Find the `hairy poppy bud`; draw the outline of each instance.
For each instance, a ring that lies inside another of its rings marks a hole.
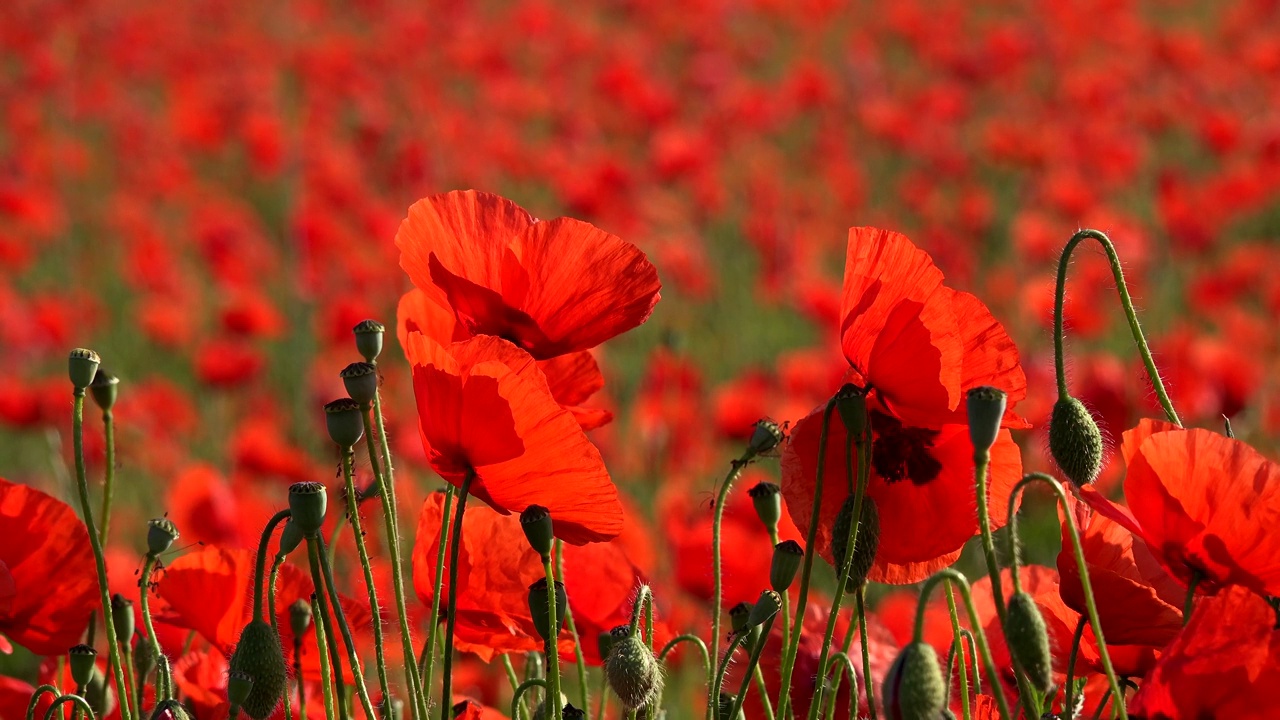
[[[239,708],[250,696],[254,683],[252,677],[243,671],[233,670],[228,673],[227,688],[227,694],[228,700],[232,707]]]
[[[97,651],[92,647],[84,643],[71,647],[68,653],[71,675],[77,686],[82,687],[87,686],[96,664]]]
[[[938,658],[933,647],[921,641],[915,641],[904,647],[889,669],[883,684],[883,701],[887,717],[893,720],[936,720],[946,706],[946,686],[943,680]]]
[[[597,648],[601,658],[607,658],[615,642],[615,638],[612,632],[600,632],[597,638]],[[630,630],[626,626],[622,626],[626,630]]]
[[[743,601],[730,608],[728,612],[730,620],[730,625],[731,633],[736,634],[746,631],[749,627],[748,621],[753,607],[751,603]]]
[[[846,429],[847,433],[857,439],[865,433],[867,421],[866,393],[863,389],[851,384],[844,384],[835,396],[837,410]]]
[[[605,662],[605,675],[609,685],[627,710],[639,709],[661,696],[663,685],[663,673],[651,650],[638,635],[629,634],[625,637],[617,640]]]
[[[136,621],[132,601],[118,593],[113,595],[111,599],[112,611],[112,619],[116,635],[120,642],[128,643],[135,633]]]
[[[557,581],[555,585],[556,621],[554,632],[549,626],[549,610],[547,600],[547,582],[545,578],[541,578],[529,586],[528,595],[529,608],[535,627],[540,637],[545,641],[558,635],[565,621],[567,605],[567,596],[565,592],[563,583]]]
[[[1033,598],[1023,590],[1011,596],[1007,607],[1004,630],[1011,654],[1024,671],[1034,687],[1045,694],[1053,684],[1052,669],[1052,657],[1045,622]]]
[[[553,522],[549,511],[546,507],[539,505],[529,505],[520,515],[520,521],[522,529],[531,547],[544,559],[549,557],[552,549],[553,541]]]
[[[362,407],[368,407],[373,401],[378,389],[377,369],[375,365],[367,362],[356,362],[348,365],[340,373],[345,388],[351,399],[355,401]]]
[[[290,605],[290,623],[294,638],[299,638],[303,637],[310,627],[313,620],[313,610],[311,604],[306,600],[299,598]]]
[[[301,530],[292,518],[286,521],[279,540],[278,556],[282,558],[293,552],[301,543],[305,539]]]
[[[314,537],[322,527],[327,509],[327,495],[325,486],[318,482],[298,482],[291,485],[289,489],[289,504],[291,512],[291,520],[306,537]]]
[[[241,704],[243,711],[256,720],[265,720],[273,711],[279,703],[287,682],[287,668],[279,637],[271,625],[259,619],[254,619],[244,628],[229,663],[230,672],[244,673],[252,682],[251,689]]]
[[[324,405],[328,433],[333,442],[343,448],[350,448],[354,446],[361,440],[365,432],[363,417],[359,404],[351,398],[340,398]]]
[[[1100,430],[1090,413],[1080,401],[1072,397],[1057,400],[1053,408],[1049,430],[1049,446],[1052,457],[1067,478],[1078,486],[1091,484],[1098,476],[1102,464],[1103,442]]]
[[[733,707],[736,701],[736,695],[732,693],[728,693],[722,692],[718,698],[718,704],[716,716],[718,720],[744,720],[745,716],[743,710],[740,708],[736,718],[733,714]]]
[[[383,338],[386,328],[380,323],[371,319],[367,319],[357,324],[353,329],[357,350],[367,362],[375,363],[383,348]]]
[[[147,543],[149,556],[157,556],[167,551],[180,536],[176,526],[165,517],[152,519],[148,521]]]
[[[748,615],[747,624],[752,628],[761,626],[778,612],[781,606],[781,593],[771,590],[766,590],[761,593],[757,602],[752,607]]]
[[[781,491],[779,486],[770,482],[760,482],[748,491],[758,516],[767,529],[771,531],[776,528],[781,517],[782,509]]]
[[[967,394],[967,412],[970,436],[975,451],[989,451],[996,441],[1007,405],[1007,394],[996,387],[982,386],[970,390]]]
[[[104,675],[95,665],[85,686],[84,698],[93,710],[96,717],[102,718],[114,711],[116,704],[114,689],[108,684]]]
[[[748,442],[749,451],[754,455],[758,455],[769,452],[778,446],[785,437],[781,427],[774,421],[766,418],[762,418],[756,422],[751,436]]]
[[[93,382],[100,364],[100,359],[97,353],[88,349],[78,348],[71,351],[69,355],[69,377],[73,387],[79,390],[84,390]]]
[[[875,502],[872,498],[864,496],[859,518],[858,530],[846,590],[853,591],[862,587],[865,583],[875,560],[880,534],[879,517]],[[855,496],[848,496],[837,515],[833,529],[832,548],[837,573],[842,568],[846,558],[848,538],[852,522]]]
[[[134,652],[134,667],[136,676],[140,679],[145,679],[156,669],[158,662],[158,658],[155,653],[155,649],[151,642],[138,642]]]
[[[117,399],[119,379],[103,369],[99,368],[96,372],[93,380],[89,387],[90,393],[95,403],[99,408],[105,412],[111,411]]]
[[[804,551],[797,541],[791,540],[786,540],[775,545],[770,571],[771,588],[781,593],[787,591],[794,581],[803,561]]]

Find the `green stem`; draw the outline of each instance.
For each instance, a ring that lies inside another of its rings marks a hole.
[[[127,639],[122,644],[122,649],[121,651],[127,690],[130,695],[130,701],[135,708],[141,708],[141,701],[140,697],[137,693],[137,682],[135,676],[135,671],[133,665],[133,652],[132,647]]]
[[[518,717],[517,712],[520,708],[520,704],[522,697],[526,692],[534,687],[540,687],[546,690],[548,686],[547,682],[540,678],[530,678],[519,685],[514,691],[511,706],[511,716],[513,720]]]
[[[101,515],[100,542],[104,547],[108,544],[110,517],[113,495],[115,468],[115,428],[112,410],[104,410],[102,415],[104,428],[105,454],[105,474]]]
[[[324,574],[324,578],[336,623],[342,636],[343,642],[346,648],[356,690],[367,718],[371,719],[376,717],[368,691],[365,684],[356,646],[352,632],[339,599],[331,566],[327,561],[323,538],[318,534],[313,538],[308,538],[308,543],[318,545],[321,568]]]
[[[548,623],[549,635],[545,641],[545,655],[547,659],[547,670],[548,688],[546,708],[547,717],[553,720],[561,720],[562,716],[560,685],[558,639],[559,626],[556,605],[557,605],[555,577],[550,554],[541,556],[546,582]]]
[[[28,705],[26,716],[26,720],[34,720],[35,712],[42,697],[46,694],[52,695],[56,698],[61,694],[59,689],[54,685],[46,683],[39,686],[35,689]]]
[[[292,513],[288,508],[277,512],[269,520],[264,528],[257,550],[254,580],[254,591],[252,611],[252,620],[260,620],[263,612],[264,578],[266,571],[266,557],[271,538],[276,526],[290,518]]]
[[[979,668],[980,664],[978,656],[977,645],[974,635],[966,628],[961,628],[961,633],[968,641],[968,647],[967,656],[973,672],[973,695],[981,694],[981,677]]]
[[[149,607],[149,597],[152,571],[154,571],[158,558],[154,555],[148,554],[145,559],[140,582],[140,611],[147,634],[147,641],[157,662],[163,657],[161,648],[154,627]],[[164,669],[158,665],[157,676],[157,690],[162,682],[172,683],[172,679],[161,677]]]
[[[308,541],[308,556],[315,592],[313,598],[314,609],[313,618],[317,615],[324,631],[317,630],[318,643],[321,641],[321,650],[328,659],[329,669],[324,669],[325,659],[321,658],[323,673],[333,681],[333,692],[331,697],[337,710],[338,717],[343,720],[347,718],[345,695],[345,683],[341,667],[326,591],[326,583],[322,566],[322,552],[318,544]],[[327,713],[332,714],[332,708],[326,707]]]
[[[831,681],[830,702],[828,706],[828,720],[833,720],[838,706],[838,696],[842,675],[841,670],[845,670],[843,675],[847,675],[851,684],[850,703],[850,718],[857,718],[857,671],[855,665],[845,650],[836,653],[830,658],[828,672],[834,666],[835,674]],[[852,632],[847,636],[852,639]],[[825,683],[821,686],[825,688]]]
[[[567,626],[572,637],[575,651],[577,670],[580,687],[582,709],[588,709],[590,701],[586,662],[572,611],[571,604],[565,608]],[[563,541],[556,540],[556,555],[557,573],[559,577],[564,578],[564,572]]]
[[[449,720],[452,702],[452,676],[453,652],[456,621],[458,567],[464,515],[470,486],[476,475],[474,469],[468,469],[459,491],[459,500],[454,516],[450,555],[449,586],[446,631],[444,651],[443,684],[441,702],[441,720]],[[554,594],[554,586],[550,590]],[[437,585],[437,598],[439,594]]]
[[[1087,239],[1096,240],[1103,248],[1107,256],[1132,335],[1158,399],[1169,421],[1178,426],[1182,425],[1163,384],[1141,327],[1123,275],[1122,265],[1114,246],[1106,234],[1092,229],[1083,229],[1076,232],[1067,243],[1059,260],[1055,292],[1054,334],[1055,368],[1059,397],[1065,400],[1068,396],[1064,365],[1063,330],[1063,312],[1067,269],[1072,253],[1079,244]]]
[[[974,461],[975,467],[976,497],[979,529],[981,534],[983,551],[992,585],[992,595],[1002,628],[1005,620],[1005,604],[1002,587],[1000,567],[996,556],[988,504],[988,489],[987,478],[990,461],[990,450],[975,450]],[[1016,581],[1017,574],[1015,571],[1014,576]]]
[[[425,663],[420,663],[421,692],[424,706],[429,707],[432,693],[433,668],[435,660],[438,629],[445,564],[445,555],[450,537],[450,525],[449,520],[454,494],[453,486],[448,486],[445,491],[440,534],[437,552],[430,619],[430,628],[427,639],[424,645]]]
[[[113,672],[120,708],[121,720],[133,720],[133,714],[129,705],[114,625],[107,570],[102,542],[96,528],[89,502],[89,495],[83,447],[83,413],[85,394],[84,388],[75,388],[73,406],[73,442],[79,500],[95,561],[108,645],[114,667]]]
[[[780,610],[782,619],[780,624],[781,640],[781,647],[785,649],[788,645],[790,636],[790,620],[791,616],[790,607],[790,599],[788,590],[780,593],[782,602]],[[775,522],[773,527],[769,528],[770,540],[771,545],[776,548],[780,541],[780,536]]]
[[[1087,619],[1082,615],[1078,621],[1074,632],[1068,660],[1064,689],[1063,720],[1071,720],[1074,714],[1072,699],[1072,690],[1074,671]]]
[[[600,699],[595,717],[595,720],[603,720],[604,718],[608,702],[608,698],[609,694],[606,687],[606,679],[602,672],[600,684]]]
[[[303,642],[301,636],[295,636],[294,641],[294,676],[293,680],[296,681],[298,701],[298,716],[300,720],[307,720],[308,715],[303,677],[301,658],[303,647]],[[321,657],[324,658],[324,648],[320,648]],[[323,683],[327,683],[327,677],[322,680]]]
[[[359,512],[359,496],[356,490],[354,479],[354,447],[349,446],[342,449],[344,480],[348,502],[348,512],[355,542],[367,589],[370,606],[376,663],[380,689],[382,693],[382,709],[384,719],[391,720],[391,710],[392,698],[387,673],[381,611]]]
[[[877,714],[873,679],[870,661],[869,635],[867,625],[867,617],[865,609],[866,601],[866,586],[864,585],[859,591],[856,597],[856,604],[857,618],[859,627],[863,678],[863,691],[868,703],[869,718],[876,720]],[[856,708],[856,696],[853,701]]]
[[[718,492],[713,513],[712,536],[713,564],[713,588],[712,644],[718,644],[721,631],[723,583],[722,578],[722,540],[721,533],[725,504],[733,484],[754,455],[749,448],[741,457],[732,461],[730,468],[722,482]],[[718,706],[719,689],[713,682],[707,711],[706,720],[711,720],[713,709]],[[713,681],[712,677],[708,675],[708,682]]]
[[[83,697],[73,694],[67,694],[57,698],[46,711],[43,716],[44,720],[52,720],[55,710],[60,706],[68,702],[73,703],[76,707],[78,712],[83,712],[89,720],[95,720],[96,717],[90,705]]]
[[[971,714],[969,699],[968,674],[964,652],[963,641],[954,594],[950,585],[947,586],[947,597],[949,612],[953,633],[953,651],[958,659],[962,713],[965,720],[970,720]],[[951,686],[950,671],[947,678],[947,688]]]
[[[518,688],[520,681],[508,654],[501,652],[500,657],[510,685],[513,692]],[[513,713],[510,720],[519,720],[523,717],[527,717],[527,706],[522,704],[519,708],[520,713]]]
[[[743,674],[738,693],[734,700],[729,718],[737,718],[741,709],[746,695],[749,690],[751,677],[758,671],[759,660],[766,645],[776,617],[776,613],[765,622],[760,635],[751,653],[748,665]],[[765,707],[768,720],[774,720],[774,713],[766,693],[762,692],[762,703]]]
[[[665,661],[666,656],[679,644],[683,642],[687,642],[693,644],[699,651],[702,660],[704,672],[711,665],[710,656],[707,646],[699,636],[692,634],[683,634],[674,638],[663,647],[657,657],[661,661]]]
[[[311,602],[313,611],[313,626],[316,638],[322,677],[321,682],[323,698],[327,720],[335,720],[335,693],[332,680],[336,678],[340,683],[341,677],[341,669],[335,675],[333,670],[336,665],[331,665],[330,658],[332,651],[328,643],[326,626],[328,622],[327,613],[322,590],[312,594]],[[301,658],[296,655],[300,701],[300,705],[305,708],[305,701],[302,697],[303,678],[301,672]],[[315,559],[315,550],[309,547],[309,556],[312,560],[313,578],[319,588],[321,580]],[[296,647],[301,648],[300,639]]]
[[[972,600],[970,589],[967,579],[954,568],[947,568],[932,575],[925,581],[919,597],[912,641],[922,642],[926,607],[930,594],[939,582],[948,581],[960,589],[975,637],[998,704],[1001,716],[1005,720],[1014,720],[1005,697],[982,627],[981,621]]]
[[[1183,624],[1184,628],[1189,622],[1194,608],[1194,602],[1196,590],[1203,577],[1199,571],[1193,571],[1184,603],[1183,614]]]
[[[282,637],[279,631],[276,603],[276,591],[279,568],[285,560],[285,556],[279,554],[275,557],[270,571],[267,592],[268,614],[272,628],[278,638]],[[291,692],[286,681],[286,687],[283,696],[284,715],[286,720],[292,720]]]
[[[717,672],[713,682],[716,690],[714,695],[718,703],[720,694],[719,689],[722,684],[727,673],[727,669],[737,648],[749,637],[750,633],[742,632],[734,635],[726,651],[718,665]],[[716,712],[718,718],[718,704],[717,707]],[[737,717],[730,715],[731,718]]]
[[[639,589],[636,597],[633,602],[632,613],[629,628],[630,635],[635,636],[639,630],[639,625],[647,607],[651,609],[651,588],[647,585],[642,585]],[[653,642],[651,631],[650,633],[649,643]]]

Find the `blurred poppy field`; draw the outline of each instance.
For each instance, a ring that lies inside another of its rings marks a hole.
[[[23,718],[468,718],[759,718],[1280,717],[1280,650],[1280,330],[1280,2],[1085,0],[1045,3],[929,1],[451,2],[8,0],[0,10],[0,720]]]

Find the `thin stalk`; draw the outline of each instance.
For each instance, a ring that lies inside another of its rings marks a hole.
[[[254,592],[252,610],[252,620],[258,620],[262,618],[263,611],[264,581],[267,550],[274,530],[278,525],[291,517],[291,512],[288,508],[274,514],[268,521],[264,529],[257,549],[254,580]]]
[[[276,608],[276,591],[279,568],[285,560],[285,556],[278,554],[274,560],[269,575],[267,593],[268,613],[271,626],[277,638],[281,638]],[[283,694],[283,703],[285,720],[292,720],[291,694],[286,681],[286,688]]]
[[[590,700],[586,664],[585,659],[570,603],[565,609],[567,625],[573,640],[578,677],[580,686],[581,706],[584,710],[588,709]],[[564,572],[563,541],[555,540],[556,556],[556,568],[558,576],[564,578]]]
[[[383,699],[383,716],[390,720],[392,697],[388,679],[380,605],[378,599],[369,556],[359,513],[359,499],[354,480],[354,447],[349,446],[342,449],[344,479],[348,501],[348,514],[363,573],[370,605],[377,671]]]
[[[140,697],[136,694],[137,688],[133,663],[133,652],[132,647],[127,640],[122,645],[122,661],[124,665],[124,673],[126,681],[127,691],[130,695],[130,701],[133,707],[140,708],[141,704]]]
[[[1183,624],[1184,628],[1189,622],[1194,608],[1194,602],[1196,590],[1202,579],[1202,574],[1197,571],[1193,571],[1184,603],[1183,614]]]
[[[520,681],[508,654],[501,652],[500,657],[513,692],[519,687]],[[519,705],[519,713],[513,713],[510,720],[519,720],[523,717],[527,717],[528,711],[526,704]]]
[[[782,620],[780,624],[781,638],[781,647],[785,649],[788,645],[790,636],[790,620],[791,616],[790,607],[790,598],[788,590],[780,593],[782,603],[780,609]],[[771,545],[776,548],[781,541],[776,522],[773,527],[769,528],[770,540]]]
[[[732,461],[729,470],[721,484],[715,503],[712,528],[713,574],[712,644],[718,644],[721,631],[722,613],[721,609],[723,592],[722,571],[722,542],[721,531],[725,504],[733,484],[755,454],[749,447],[741,457]],[[712,682],[706,720],[711,720],[713,709],[718,706],[719,688]],[[714,679],[708,675],[709,683]]]
[[[317,630],[317,638],[325,657],[321,658],[323,674],[332,679],[333,686],[332,699],[337,709],[338,718],[345,720],[348,716],[345,699],[345,683],[338,653],[336,636],[333,630],[333,622],[330,615],[324,575],[321,565],[321,550],[317,544],[308,541],[308,556],[315,592],[313,598],[314,611],[313,618],[317,616],[324,632]],[[324,669],[326,657],[330,669]],[[327,712],[332,716],[332,708],[326,707]]]
[[[602,672],[600,684],[600,699],[595,717],[595,720],[603,720],[606,712],[608,701],[608,694],[606,687],[606,680]]]
[[[296,681],[298,702],[298,716],[300,720],[307,720],[308,715],[305,692],[305,684],[303,680],[301,657],[303,649],[303,644],[301,636],[295,636],[294,641],[294,680]],[[324,659],[324,649],[320,648],[322,659]],[[322,680],[323,683],[327,683],[327,677]]]
[[[988,449],[976,450],[974,455],[977,509],[978,513],[978,524],[982,539],[982,547],[992,585],[992,593],[999,620],[1003,628],[1006,611],[1002,588],[1000,568],[996,554],[988,504],[988,487],[987,478],[990,462],[990,453]],[[1015,571],[1014,578],[1018,577]]]
[[[105,409],[102,414],[104,429],[105,453],[105,473],[101,514],[100,542],[104,547],[108,543],[110,518],[113,496],[115,469],[115,428],[113,412]]]
[[[429,707],[432,693],[433,668],[435,660],[439,618],[445,563],[445,555],[450,537],[450,525],[448,521],[454,496],[453,486],[448,486],[445,491],[440,535],[437,553],[431,610],[429,619],[430,627],[424,647],[425,662],[420,662],[421,694],[424,706]]]
[[[546,690],[548,685],[545,680],[538,678],[530,678],[519,685],[513,694],[511,706],[511,716],[514,720],[520,707],[520,703],[524,694],[533,687],[540,687]]]
[[[729,717],[736,718],[741,710],[745,696],[749,690],[751,677],[757,672],[761,655],[765,647],[777,614],[775,613],[764,624],[759,638],[753,649],[746,669],[743,674],[742,680]],[[762,692],[762,703],[765,707],[767,720],[774,720],[774,713],[766,693]]]
[[[335,693],[331,680],[336,677],[340,682],[341,668],[335,676],[333,671],[335,666],[331,666],[330,659],[331,649],[328,642],[326,628],[327,622],[326,609],[323,597],[323,591],[313,593],[311,600],[314,620],[312,624],[315,632],[321,669],[321,685],[326,715],[326,720],[335,720]],[[297,659],[300,706],[305,708],[305,701],[302,697],[303,680],[301,673],[301,659]],[[314,549],[309,548],[309,556],[312,560],[313,575],[319,574],[316,566]],[[299,640],[298,647],[302,646]]]
[[[963,636],[961,632],[956,604],[952,588],[948,584],[946,593],[953,634],[953,651],[958,662],[962,713],[964,720],[971,720],[971,714],[969,698],[968,673],[963,644]],[[951,685],[950,666],[947,680],[948,692]]]
[[[851,684],[850,703],[850,719],[855,720],[857,716],[858,702],[857,704],[858,690],[857,670],[846,650],[835,653],[830,659],[828,667],[835,666],[835,674],[831,681],[832,687],[830,694],[830,702],[827,715],[828,720],[834,720],[838,702],[838,692],[842,675],[840,671],[844,669],[844,675],[847,675]],[[847,637],[852,639],[852,628]]]
[[[687,642],[693,644],[699,651],[702,660],[704,671],[711,665],[709,652],[707,646],[699,636],[692,634],[683,634],[674,638],[663,647],[657,656],[660,661],[665,661],[666,656],[679,644],[683,642]]]
[[[718,665],[717,673],[714,679],[714,684],[717,690],[715,694],[717,702],[720,695],[718,689],[722,684],[727,673],[727,669],[737,648],[749,637],[749,633],[743,632],[734,635],[726,651]],[[716,712],[718,717],[718,704]]]
[[[53,695],[56,698],[61,695],[60,691],[55,685],[46,683],[39,686],[34,690],[28,705],[26,716],[26,720],[34,720],[34,715],[40,701],[45,694]]]
[[[558,641],[559,627],[556,603],[557,605],[555,576],[550,554],[541,556],[547,587],[547,606],[549,635],[545,640],[545,655],[547,659],[547,671],[548,687],[546,707],[547,717],[553,720],[561,720],[562,715],[560,684]]]
[[[1085,616],[1081,616],[1078,621],[1077,626],[1074,632],[1068,660],[1064,690],[1063,715],[1064,720],[1071,720],[1073,712],[1072,695],[1072,690],[1074,675],[1074,671],[1087,620]]]
[[[864,585],[859,591],[856,597],[856,603],[857,619],[859,627],[863,678],[863,691],[868,703],[869,718],[875,720],[877,716],[874,687],[870,660],[869,637],[865,608],[866,602],[866,586]],[[856,705],[856,698],[853,699]]]
[[[148,554],[145,559],[141,577],[140,590],[140,612],[148,636],[147,641],[157,662],[163,655],[154,627],[149,607],[149,598],[151,579],[151,575],[155,568],[158,559],[156,555]],[[162,677],[164,668],[163,664],[157,664],[157,691],[161,682],[172,682],[171,678]]]
[[[83,712],[85,716],[90,720],[95,720],[96,717],[91,707],[87,701],[79,695],[71,694],[59,696],[44,713],[44,720],[52,720],[55,710],[60,706],[68,702],[72,703],[76,706],[77,712]]]
[[[1008,703],[998,679],[996,668],[989,649],[979,616],[973,603],[969,584],[966,578],[954,568],[948,568],[937,572],[925,581],[919,597],[913,635],[913,641],[922,641],[926,608],[930,594],[939,582],[947,581],[958,587],[964,600],[971,625],[975,630],[975,637],[995,695],[1001,716],[1005,720],[1014,720],[1015,716],[1011,714]]]
[[[464,514],[470,486],[475,477],[474,470],[469,469],[459,490],[459,501],[455,512],[451,542],[449,580],[449,594],[444,652],[443,683],[441,702],[441,720],[448,720],[452,702],[452,677],[453,651],[456,621],[457,589],[457,576]],[[554,594],[554,586],[550,590]],[[437,589],[436,597],[440,596]]]
[[[336,622],[346,648],[356,690],[367,718],[377,718],[365,682],[352,632],[339,599],[332,570],[324,550],[324,540],[319,534],[313,538],[308,538],[308,544],[315,544],[319,548],[320,562]]]

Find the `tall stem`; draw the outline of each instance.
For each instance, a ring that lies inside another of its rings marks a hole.
[[[751,677],[757,671],[761,655],[766,645],[776,617],[776,613],[764,623],[759,638],[753,647],[747,668],[744,670],[738,693],[735,699],[729,718],[736,718],[741,710],[745,696],[749,690]],[[774,720],[774,714],[767,696],[762,694],[762,703],[765,707],[768,720]]]
[[[323,597],[323,591],[318,589],[311,599],[313,614],[313,626],[316,639],[322,676],[321,681],[322,692],[326,715],[326,720],[335,720],[335,703],[332,679],[341,677],[341,669],[337,668],[336,675],[330,663],[330,656],[332,652],[327,639],[326,626],[328,622],[326,609]],[[305,708],[305,701],[302,695],[303,680],[301,674],[301,661],[299,656],[297,660],[300,707]],[[319,574],[314,549],[309,547],[309,556],[312,560],[313,578]],[[316,579],[317,589],[322,580]],[[296,646],[299,650],[301,646],[300,640]],[[301,711],[305,716],[305,709]]]
[[[348,501],[348,513],[359,558],[362,567],[370,605],[376,662],[380,688],[383,699],[383,716],[390,720],[392,697],[388,680],[380,605],[378,599],[370,561],[359,512],[359,495],[356,489],[354,479],[354,447],[343,447],[343,465],[344,479]]]
[[[988,487],[987,478],[990,462],[990,450],[976,450],[974,455],[977,509],[979,529],[981,534],[983,551],[989,576],[991,580],[993,598],[1002,628],[1005,620],[1005,602],[1002,589],[1000,568],[995,550],[993,534],[991,527],[988,503]]]
[[[954,594],[950,585],[947,586],[947,598],[950,618],[952,626],[954,647],[953,651],[957,655],[960,685],[962,715],[965,720],[970,720],[971,716],[969,697],[968,678],[963,640]],[[950,674],[948,674],[947,685],[950,689],[951,681]]]
[[[1064,686],[1063,720],[1071,720],[1074,714],[1072,698],[1073,690],[1072,686],[1076,661],[1087,621],[1086,617],[1080,616],[1074,633],[1069,655]]]
[[[105,453],[105,473],[101,515],[100,542],[102,546],[108,545],[110,517],[113,495],[115,468],[115,431],[113,412],[105,409],[102,414],[104,429]]]
[[[877,716],[873,678],[870,661],[869,636],[867,625],[866,602],[866,589],[865,584],[859,591],[856,598],[856,607],[860,638],[863,680],[863,691],[867,700],[870,720],[875,720]],[[851,701],[856,705],[856,697]]]
[[[577,630],[573,612],[570,604],[565,610],[567,626],[573,639],[578,676],[580,686],[582,709],[587,711],[590,707],[589,686],[587,676],[587,668],[580,638]],[[556,539],[556,564],[557,576],[564,578],[564,565],[563,542]]]
[[[308,541],[308,556],[315,592],[314,601],[319,619],[319,624],[323,625],[323,643],[322,652],[326,650],[331,670],[325,672],[333,680],[335,703],[337,709],[338,717],[344,720],[348,716],[345,698],[345,683],[338,653],[336,636],[333,630],[333,623],[329,610],[324,572],[322,568],[323,551],[319,543]],[[319,628],[316,634],[319,640],[320,632]]]
[[[445,555],[450,536],[450,528],[449,519],[454,496],[454,489],[450,486],[445,489],[445,497],[443,507],[441,532],[438,544],[428,637],[424,645],[424,662],[420,662],[421,693],[424,706],[429,707],[431,696],[435,651],[438,633],[438,625],[445,565]]]
[[[452,679],[453,649],[456,623],[457,583],[458,567],[464,515],[470,486],[475,477],[475,470],[468,470],[459,489],[459,500],[454,516],[450,555],[449,586],[443,672],[443,684],[441,702],[441,720],[449,720],[452,702]]]
[[[966,578],[953,568],[947,568],[932,575],[924,583],[919,597],[913,635],[913,641],[922,641],[926,608],[931,593],[938,583],[946,581],[958,587],[964,600],[971,625],[988,675],[991,680],[992,691],[995,695],[1001,716],[1005,720],[1014,720],[998,678],[996,668],[989,649],[979,616],[973,603],[969,584]]]
[[[277,638],[281,637],[276,609],[276,591],[279,568],[285,560],[285,555],[277,555],[274,560],[269,575],[269,579],[267,587],[267,594],[268,614],[271,626]],[[292,720],[291,692],[286,681],[286,688],[283,694],[283,703],[285,720]]]
[[[140,593],[140,611],[147,634],[147,641],[151,649],[152,655],[159,660],[162,656],[162,651],[154,627],[151,614],[149,609],[150,579],[157,562],[156,555],[147,554],[141,576]],[[161,677],[164,670],[165,664],[157,662],[157,688],[163,681],[172,685],[172,679]]]
[[[721,531],[725,506],[731,487],[748,463],[752,454],[749,449],[743,456],[731,462],[731,467],[721,484],[715,503],[712,528],[713,572],[714,590],[713,588],[712,647],[718,645],[721,631],[722,613],[721,608],[723,591],[722,586],[722,562]],[[711,720],[713,709],[718,707],[719,687],[713,682],[714,678],[709,676],[709,701],[706,718]]]
[[[547,717],[553,720],[561,720],[562,715],[560,684],[558,640],[557,603],[555,578],[550,555],[542,555],[542,560],[547,590],[548,636],[545,641],[545,655],[547,659],[547,676],[548,684],[546,709]]]
[[[343,609],[340,603],[332,570],[325,555],[323,538],[318,534],[312,538],[308,538],[308,543],[318,545],[320,562],[333,611],[335,621],[338,627],[348,654],[348,660],[353,673],[353,681],[367,718],[376,717],[364,679],[353,635]]]

